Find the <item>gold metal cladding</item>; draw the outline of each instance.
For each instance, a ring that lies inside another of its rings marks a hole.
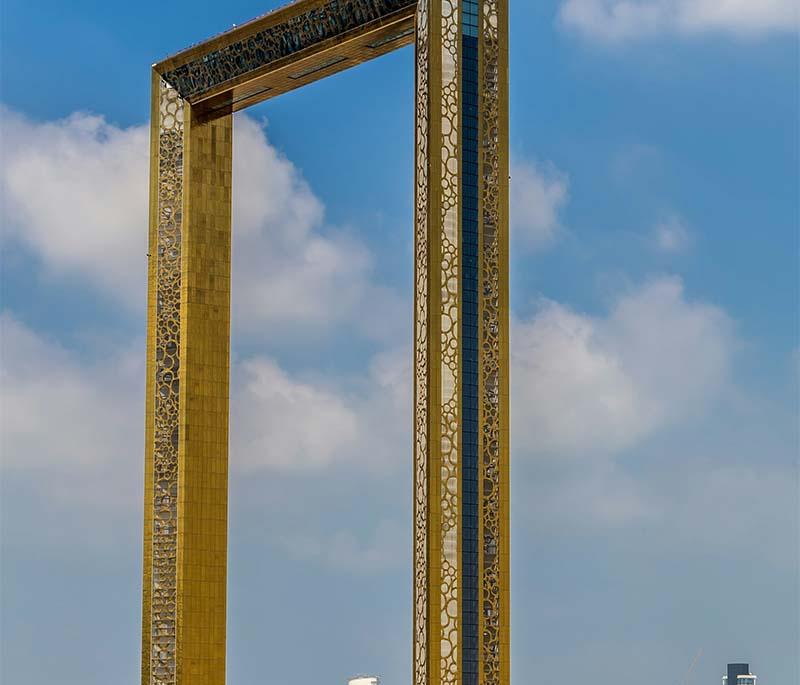
[[[148,559],[149,611],[145,628],[150,631],[142,640],[149,648],[149,677],[152,685],[175,685],[177,664],[177,578],[178,468],[181,314],[181,257],[183,198],[183,142],[185,105],[177,93],[161,79],[158,91],[158,180],[155,201],[157,208],[157,230],[154,259],[156,263],[155,286],[156,291],[154,344],[154,380],[147,385],[154,388],[153,441],[147,488],[152,498],[149,503],[151,540]]]
[[[478,376],[478,423],[479,427],[478,444],[478,574],[479,578],[478,617],[478,676],[480,685],[486,685],[489,681],[486,675],[486,647],[488,640],[485,609],[486,605],[484,594],[486,581],[484,544],[486,525],[486,511],[484,478],[485,408],[486,376],[487,356],[484,349],[484,317],[487,282],[484,252],[487,241],[485,213],[487,201],[484,184],[486,166],[485,161],[485,154],[478,154],[478,169],[480,188],[478,195],[478,212],[479,228],[478,251],[478,339],[479,353]],[[486,103],[491,99],[486,93],[485,78],[483,66],[487,51],[483,27],[486,8],[485,2],[481,0],[479,7],[478,56],[479,67],[478,76],[479,109],[478,134],[482,151],[485,144],[483,133],[486,119],[485,110]]]
[[[415,176],[416,202],[415,225],[415,294],[414,377],[415,400],[414,419],[414,549],[413,666],[414,685],[427,685],[429,670],[429,590],[431,582],[429,563],[429,465],[430,395],[429,388],[432,375],[430,365],[430,271],[429,228],[430,204],[428,164],[429,160],[429,90],[428,1],[424,0],[418,5],[416,37],[416,161]]]
[[[230,227],[232,136],[230,115],[205,124],[193,121],[191,108],[164,79],[157,78],[154,94],[152,213],[148,361],[147,429],[142,674],[142,685],[222,685],[225,677],[225,597],[227,526],[227,452],[230,266]]]
[[[202,124],[193,115],[188,122],[186,131],[184,225],[181,302],[181,393],[178,512],[178,685],[224,685],[225,677],[227,546],[228,445],[231,233],[232,119],[230,115]]]
[[[500,504],[500,349],[500,252],[498,183],[499,179],[499,149],[497,111],[498,99],[497,28],[497,8],[495,0],[483,0],[482,26],[483,44],[481,74],[482,87],[481,128],[483,185],[482,189],[483,229],[481,259],[482,292],[481,321],[482,431],[481,436],[483,540],[482,544],[483,660],[483,677],[485,685],[500,685],[500,584],[499,551],[501,533],[499,524]]]
[[[154,67],[194,108],[197,117],[229,113],[276,96],[413,43],[417,0],[299,0],[162,61]]]
[[[153,472],[155,397],[155,370],[157,279],[158,209],[159,157],[160,105],[161,78],[154,72],[151,87],[150,181],[150,190],[148,270],[147,343],[145,408],[145,465],[143,557],[142,614],[142,681],[149,683],[151,666],[151,620],[152,564],[153,498]]]
[[[232,137],[232,112],[416,41],[415,211],[413,680],[415,685],[462,685],[463,628],[462,623],[462,319],[461,0],[300,0],[154,66],[151,178],[143,599],[142,685],[224,685],[225,679]],[[509,614],[508,183],[508,0],[480,0],[479,48],[479,474],[479,685],[509,685]],[[308,17],[332,19],[320,30]]]
[[[498,112],[497,116],[499,172],[498,185],[499,270],[500,312],[500,465],[500,509],[499,516],[500,538],[500,564],[499,568],[500,602],[500,684],[506,685],[510,683],[510,471],[510,352],[509,249],[509,28],[508,0],[493,0],[497,9]]]
[[[481,91],[482,195],[481,201],[482,213],[481,270],[482,290],[480,333],[481,339],[481,454],[483,487],[482,520],[483,541],[481,553],[483,598],[482,623],[482,685],[507,685],[509,681],[509,617],[508,594],[509,573],[508,466],[509,449],[508,410],[508,209],[507,66],[503,53],[507,48],[507,0],[483,0],[482,25]]]
[[[440,580],[441,624],[440,681],[442,685],[457,685],[460,681],[461,646],[460,633],[460,542],[461,538],[460,501],[460,444],[461,432],[460,409],[461,382],[460,365],[460,174],[460,89],[459,74],[460,32],[458,0],[440,0],[441,54],[440,116],[441,126],[441,158],[440,175],[436,181],[441,183],[440,208],[441,223],[440,254],[440,275],[441,301],[440,305],[441,411],[440,423],[441,463],[440,497],[441,501],[441,574]]]

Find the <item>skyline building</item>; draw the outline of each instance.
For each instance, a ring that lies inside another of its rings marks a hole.
[[[722,677],[722,685],[757,685],[757,676],[750,673],[750,666],[746,663],[736,663],[727,665],[727,674]]]
[[[416,53],[414,272],[413,685],[509,685],[509,601],[508,10],[508,0],[298,0],[153,65],[152,77],[150,220],[149,246],[142,660],[142,685],[223,685],[226,671],[226,619],[231,261],[231,204],[233,113],[413,43]]]

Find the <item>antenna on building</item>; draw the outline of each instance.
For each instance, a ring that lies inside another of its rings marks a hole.
[[[697,653],[692,662],[687,672],[682,681],[682,685],[688,685],[689,679],[691,675],[698,663],[703,653],[702,647]]]

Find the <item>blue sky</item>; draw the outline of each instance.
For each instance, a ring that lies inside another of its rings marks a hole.
[[[717,682],[727,661],[748,660],[765,685],[798,682],[798,310],[798,9],[791,0],[550,0],[534,3],[511,0],[513,523],[513,679],[518,683],[612,682],[626,685],[678,683],[697,652],[704,650],[687,683]],[[339,683],[356,672],[379,672],[387,685],[410,682],[410,375],[413,51],[407,49],[250,110],[236,121],[234,235],[229,681],[241,685],[294,680]],[[138,683],[149,64],[171,52],[272,8],[277,2],[174,3],[5,2],[2,7],[2,346],[2,680],[11,683]]]

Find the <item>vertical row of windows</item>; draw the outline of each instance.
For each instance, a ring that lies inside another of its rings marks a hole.
[[[479,374],[478,298],[479,276],[478,252],[479,248],[478,109],[478,0],[462,0],[462,234],[462,414],[462,577],[463,581],[462,612],[463,641],[462,665],[463,685],[478,685],[479,661],[479,606],[480,592],[478,555],[479,463]]]
[[[463,16],[462,25],[462,35],[474,38],[478,38],[478,29],[479,23],[478,19],[479,13],[479,0],[464,0],[462,4],[462,12]]]

